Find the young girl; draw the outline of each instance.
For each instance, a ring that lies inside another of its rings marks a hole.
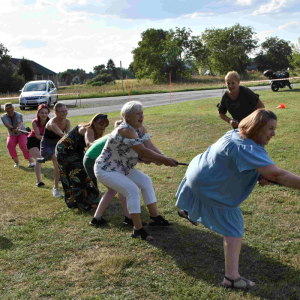
[[[40,151],[40,146],[42,137],[44,133],[45,127],[48,121],[50,120],[49,115],[50,111],[49,107],[45,104],[42,104],[38,106],[36,118],[32,121],[32,128],[33,128],[31,132],[27,137],[27,144],[26,142],[27,149],[31,156],[35,158],[35,159],[40,158],[42,158]],[[38,187],[42,187],[46,185],[41,181],[41,166],[39,163],[35,165],[35,172],[37,180],[37,184],[35,185]]]

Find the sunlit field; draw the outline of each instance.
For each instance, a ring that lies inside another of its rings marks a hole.
[[[220,286],[224,273],[224,259],[222,237],[202,226],[195,227],[177,215],[175,193],[185,173],[185,165],[174,168],[152,165],[141,165],[137,167],[151,177],[156,194],[160,213],[175,224],[167,228],[147,228],[155,240],[148,242],[129,237],[132,229],[121,226],[123,219],[122,207],[116,197],[103,215],[110,223],[105,227],[96,229],[88,226],[93,214],[68,209],[63,198],[52,198],[53,176],[53,163],[48,162],[42,166],[42,179],[47,187],[39,189],[35,187],[34,171],[28,168],[20,152],[20,169],[15,168],[6,148],[7,131],[4,126],[0,126],[1,201],[0,220],[0,299],[145,299],[149,300],[168,299],[242,299],[271,300],[300,299],[300,192],[279,186],[255,187],[254,191],[241,206],[245,221],[245,231],[240,260],[240,274],[260,284],[257,290],[248,292],[226,289]],[[144,109],[145,124],[152,135],[152,140],[166,155],[187,163],[230,129],[227,123],[218,118],[216,106],[220,99],[213,98]],[[290,90],[285,89],[275,93],[270,90],[258,92],[266,107],[278,115],[278,126],[276,135],[266,148],[270,156],[278,166],[300,175],[300,141],[299,128],[300,114],[299,89]],[[90,120],[91,116],[70,117],[72,126]],[[107,133],[113,129],[112,125],[119,117],[119,112],[108,113],[110,123]],[[149,222],[148,212],[142,202],[142,221]],[[285,103],[287,109],[275,109],[281,103]],[[103,193],[105,189],[101,184],[100,189]]]

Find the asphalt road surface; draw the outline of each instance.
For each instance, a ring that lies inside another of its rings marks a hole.
[[[171,93],[171,103],[170,100],[170,93],[149,94],[143,95],[138,95],[130,96],[130,101],[140,101],[143,105],[143,107],[151,107],[165,105],[171,105],[176,103],[194,100],[203,100],[211,98],[218,98],[217,103],[225,91],[225,89],[217,89],[215,90],[208,90],[184,92],[175,92]],[[77,100],[65,100],[61,101],[68,105],[77,105],[77,108],[68,110],[68,117],[74,116],[85,115],[91,115],[99,113],[107,113],[111,112],[120,111],[122,107],[125,103],[129,101],[129,96],[122,96],[120,97],[116,97],[96,98]],[[33,114],[23,115],[24,122],[30,122],[36,117],[36,113],[32,110]],[[270,86],[261,86],[257,87],[251,87],[252,91],[256,91],[270,89]],[[49,117],[54,117],[54,113],[52,110]],[[88,105],[89,107],[80,108],[80,104],[86,106]],[[17,107],[20,105],[16,104],[13,106]]]

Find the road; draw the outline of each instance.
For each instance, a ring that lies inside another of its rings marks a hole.
[[[168,105],[176,103],[194,100],[202,100],[212,98],[216,98],[220,99],[226,89],[217,89],[213,90],[203,90],[199,91],[179,92],[171,92],[171,103],[170,100],[170,93],[149,94],[143,95],[138,95],[130,96],[130,101],[140,101],[143,105],[143,107],[151,107],[155,106]],[[69,109],[68,113],[68,117],[74,116],[85,115],[92,115],[98,113],[107,113],[111,112],[120,111],[123,105],[129,100],[129,96],[123,96],[119,97],[112,97],[100,98],[82,99],[81,101],[81,105],[90,106],[90,107],[72,109]],[[31,122],[36,116],[35,112],[31,114],[23,115],[24,122]],[[270,86],[260,86],[256,87],[251,87],[252,91],[256,91],[270,89]],[[63,100],[63,102],[68,105],[76,105],[76,100]],[[54,117],[54,112],[51,110],[50,117]],[[81,106],[80,105],[80,100],[77,100],[77,106]],[[15,108],[20,105],[15,104]]]

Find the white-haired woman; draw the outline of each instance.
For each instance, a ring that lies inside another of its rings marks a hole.
[[[239,206],[250,194],[254,188],[259,177],[262,184],[270,184],[270,181],[275,181],[284,186],[300,189],[300,177],[277,167],[264,148],[275,134],[277,123],[277,117],[271,110],[258,109],[239,123],[239,130],[232,130],[228,132],[215,143],[209,147],[207,151],[195,157],[190,164],[176,194],[178,199],[176,206],[182,210],[178,211],[179,216],[190,220],[194,225],[200,222],[208,228],[224,236],[225,269],[224,286],[243,289],[255,287],[255,283],[240,276],[239,271],[239,258],[244,228],[244,222],[241,210]]]
[[[98,180],[106,186],[124,195],[127,201],[127,207],[133,222],[134,228],[131,237],[140,237],[146,240],[154,240],[142,226],[140,215],[140,197],[139,190],[141,190],[142,196],[150,214],[150,226],[168,226],[172,224],[159,215],[157,208],[155,194],[150,177],[135,168],[140,156],[155,163],[173,167],[177,167],[177,161],[160,154],[149,149],[144,146],[142,143],[151,138],[150,134],[142,134],[141,128],[143,124],[144,117],[142,104],[137,101],[126,102],[121,111],[123,121],[110,135],[101,154],[96,161],[94,170]],[[101,223],[101,219],[94,218],[91,222],[95,224]]]

